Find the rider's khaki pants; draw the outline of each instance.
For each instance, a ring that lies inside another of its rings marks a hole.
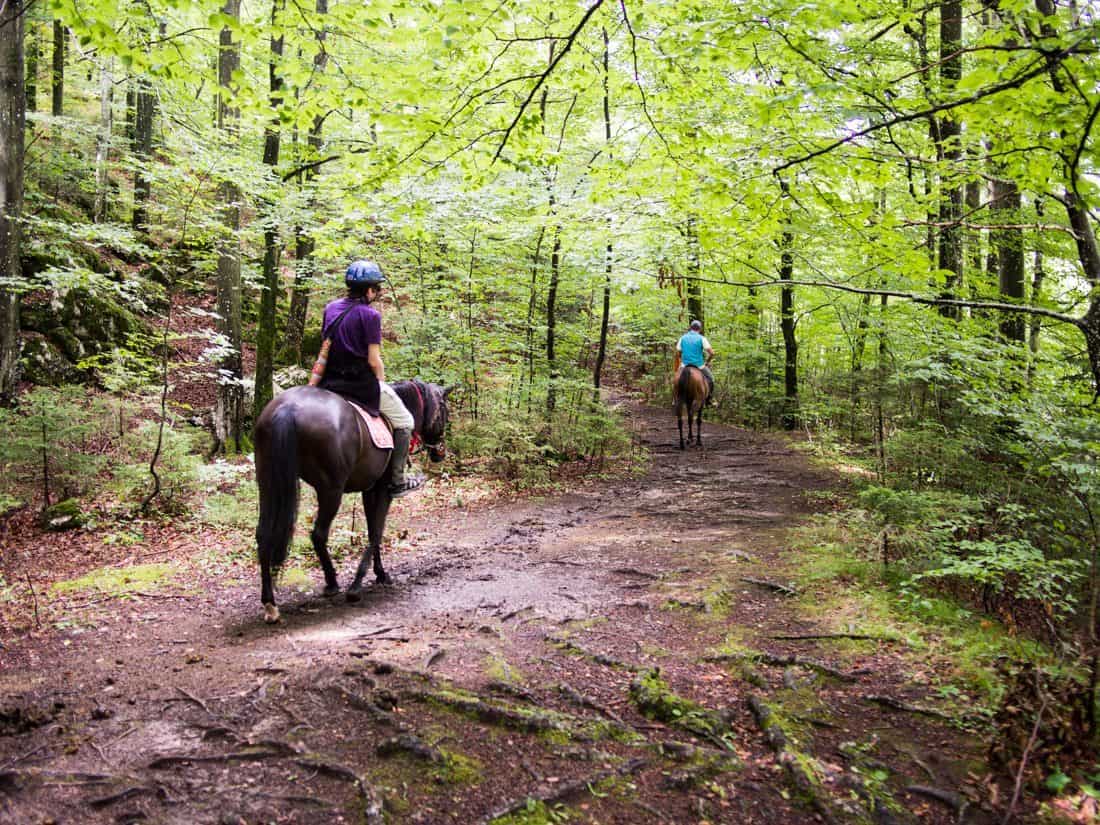
[[[397,394],[388,383],[380,381],[379,411],[389,422],[394,429],[412,429],[414,425],[413,417]]]

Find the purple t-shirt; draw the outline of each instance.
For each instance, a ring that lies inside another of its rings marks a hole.
[[[381,315],[376,309],[360,301],[347,298],[342,298],[331,302],[325,308],[323,319],[323,337],[330,337],[329,327],[349,306],[355,305],[343,318],[332,335],[333,349],[339,349],[364,359],[368,357],[368,345],[382,343]]]

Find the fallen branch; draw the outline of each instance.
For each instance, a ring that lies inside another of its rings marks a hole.
[[[185,700],[189,701],[197,705],[209,715],[213,715],[204,701],[187,691],[182,687],[176,686],[176,690],[181,694],[181,697],[170,697],[164,701],[169,702]]]
[[[741,577],[741,581],[763,587],[790,597],[799,595],[799,591],[792,586],[769,580],[750,577]]]

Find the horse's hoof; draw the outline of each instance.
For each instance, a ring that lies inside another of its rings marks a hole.
[[[392,585],[393,581],[391,577],[387,574],[383,573],[383,574],[376,576],[376,582],[381,585]]]
[[[275,624],[280,622],[280,614],[276,605],[268,603],[269,604],[264,604],[264,621],[269,624]]]
[[[362,597],[361,594],[361,589],[358,587],[352,587],[347,590],[346,597],[347,602],[352,603],[356,603],[360,601]]]
[[[333,597],[339,594],[340,590],[339,585],[332,585],[330,586],[326,586],[323,591],[323,597]]]

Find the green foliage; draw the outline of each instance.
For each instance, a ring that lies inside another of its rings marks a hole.
[[[171,581],[175,574],[175,568],[169,564],[145,564],[118,568],[101,568],[78,578],[54,583],[51,587],[51,592],[56,594],[71,593],[86,591],[118,596],[134,591],[142,591],[153,590]]]

